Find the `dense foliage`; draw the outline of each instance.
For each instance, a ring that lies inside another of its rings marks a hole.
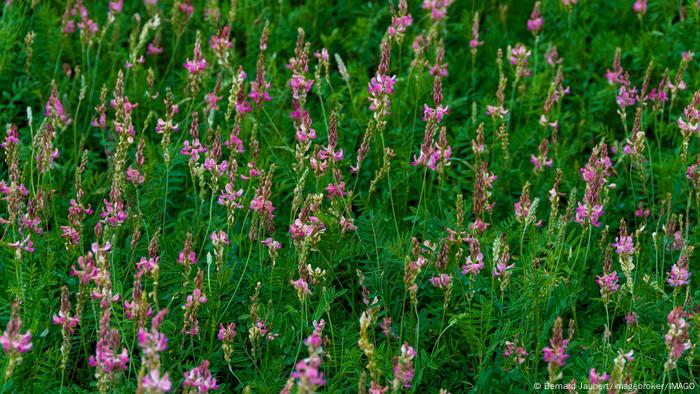
[[[0,21],[0,118],[4,126],[0,155],[0,309],[2,392],[371,392],[529,392],[537,389],[606,392],[664,391],[697,390],[700,292],[695,279],[700,225],[700,85],[694,50],[700,49],[700,3],[694,0],[558,1],[328,1],[208,0],[83,1],[5,0]]]

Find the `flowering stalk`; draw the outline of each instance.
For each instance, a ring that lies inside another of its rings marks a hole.
[[[231,360],[233,349],[233,341],[237,334],[236,329],[236,323],[229,323],[225,326],[220,322],[220,327],[218,332],[217,337],[222,344],[222,349],[224,352],[224,358],[230,369],[231,367]]]
[[[594,148],[588,162],[585,167],[580,169],[583,179],[586,185],[583,203],[579,201],[576,210],[576,216],[574,220],[584,226],[591,224],[596,227],[600,226],[599,218],[603,213],[603,203],[601,195],[607,185],[607,177],[615,172],[608,157],[606,144],[602,143]]]
[[[208,299],[202,291],[203,283],[203,278],[204,272],[199,268],[194,280],[194,288],[192,294],[187,296],[186,302],[183,306],[184,314],[184,321],[182,331],[183,333],[192,337],[196,336],[199,332],[199,328],[198,311],[200,306],[208,301]]]
[[[635,252],[634,242],[632,236],[627,234],[627,228],[624,219],[621,219],[620,226],[620,232],[612,246],[616,248],[615,251],[618,255],[621,269],[626,279],[625,285],[629,291],[631,295],[633,295],[634,279],[632,272],[635,268],[632,257]]]
[[[549,378],[549,382],[553,383],[562,378],[562,373],[559,369],[566,365],[566,361],[570,355],[565,354],[574,331],[570,328],[569,333],[569,338],[564,340],[563,336],[562,321],[561,317],[557,317],[552,330],[552,336],[549,342],[551,346],[543,348],[544,361],[548,363]]]
[[[4,375],[5,381],[11,377],[15,368],[22,360],[22,355],[32,349],[31,333],[28,329],[25,333],[21,333],[22,325],[22,321],[19,315],[20,300],[13,302],[11,316],[3,335],[0,338],[0,344],[3,350],[9,357],[9,361]]]
[[[370,104],[369,108],[373,113],[372,119],[368,122],[362,142],[358,150],[356,164],[350,168],[351,172],[357,174],[361,167],[362,162],[369,149],[372,136],[376,132],[382,133],[386,125],[386,119],[389,114],[390,104],[390,97],[394,92],[394,85],[396,81],[396,76],[389,76],[388,74],[391,51],[391,41],[384,39],[381,44],[381,59],[375,77],[372,78],[368,85],[369,98]]]
[[[294,384],[296,387],[296,393],[303,394],[316,393],[319,387],[325,385],[324,374],[319,370],[322,362],[323,351],[322,344],[323,342],[322,331],[325,326],[325,320],[313,321],[314,329],[312,335],[307,338],[303,343],[308,347],[309,357],[302,360],[298,361],[285,389],[280,393],[287,393],[291,392],[286,388]]]
[[[161,368],[160,353],[164,352],[167,348],[167,338],[163,333],[158,330],[168,312],[168,308],[160,310],[151,323],[151,329],[147,332],[144,327],[140,327],[138,331],[138,343],[142,350],[141,370],[139,371],[137,393],[159,394],[170,391],[172,386],[168,373],[161,374]]]
[[[200,363],[200,365],[184,373],[185,379],[183,383],[184,393],[188,394],[192,394],[196,393],[200,394],[204,394],[210,391],[219,389],[219,386],[209,370],[209,360],[205,360]]]
[[[399,357],[395,357],[393,370],[394,374],[394,378],[392,386],[393,391],[397,392],[402,389],[410,389],[415,372],[413,364],[413,360],[416,356],[416,351],[406,341],[401,347],[401,353]]]
[[[61,290],[61,308],[58,315],[54,315],[52,320],[53,324],[61,326],[61,331],[63,339],[61,347],[62,361],[61,363],[62,375],[64,374],[70,354],[71,346],[71,337],[76,326],[79,322],[79,318],[75,315],[71,317],[70,312],[71,306],[69,296],[69,291],[67,286],[63,286]]]
[[[667,360],[664,365],[665,372],[675,369],[678,361],[686,350],[691,349],[692,345],[690,339],[690,327],[686,319],[689,315],[683,311],[681,307],[677,307],[669,313],[668,318],[669,330],[664,337],[669,352]]]

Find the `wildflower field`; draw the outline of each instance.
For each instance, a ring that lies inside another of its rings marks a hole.
[[[700,290],[697,284],[700,207],[700,72],[700,0],[510,0],[201,0],[4,0],[0,26],[0,393],[396,393],[519,393],[538,392],[627,393],[700,391]]]

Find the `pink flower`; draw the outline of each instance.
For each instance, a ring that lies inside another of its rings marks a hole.
[[[226,233],[222,230],[219,231],[215,231],[211,233],[210,238],[212,242],[212,243],[215,247],[219,245],[230,245],[230,242]]]
[[[52,323],[56,325],[62,325],[65,331],[72,333],[75,327],[79,322],[78,316],[70,316],[69,311],[61,310],[58,315],[54,315],[52,319]]]
[[[6,137],[4,141],[0,143],[0,147],[6,150],[12,146],[19,144],[19,134],[17,126],[11,124],[6,130]]]
[[[549,347],[545,347],[543,350],[544,358],[544,362],[557,364],[559,366],[566,366],[566,360],[569,356],[565,354],[566,348],[564,345],[562,346],[553,348]]]
[[[484,44],[484,42],[479,40],[479,14],[478,12],[474,14],[471,32],[472,32],[472,36],[469,42],[469,45],[471,49],[472,54],[475,55],[478,47]]]
[[[236,330],[236,323],[229,323],[225,326],[220,322],[220,328],[218,332],[217,338],[221,341],[233,341],[237,333]]]
[[[461,271],[463,275],[477,275],[484,266],[483,259],[483,255],[480,249],[479,243],[475,238],[470,245],[470,255],[466,257],[466,264],[462,267],[462,271]]]
[[[444,116],[448,114],[449,110],[448,106],[443,107],[442,105],[439,105],[434,109],[430,107],[426,104],[424,104],[424,108],[423,121],[427,122],[430,118],[434,118],[438,124],[441,122]]]
[[[150,393],[163,393],[171,391],[172,385],[168,373],[161,376],[159,370],[153,368],[148,375],[144,376],[141,383],[142,387],[146,389]]]
[[[71,119],[64,109],[63,105],[59,97],[59,94],[55,82],[52,86],[51,94],[45,106],[45,111],[44,113],[45,117],[51,117],[55,119],[59,122],[64,126],[66,126],[71,123]]]
[[[540,32],[544,22],[540,10],[540,3],[538,0],[535,4],[529,20],[527,22],[527,30],[533,32],[536,36]]]
[[[391,337],[392,327],[392,318],[390,317],[384,317],[380,326],[384,335],[387,337]]]
[[[109,224],[113,227],[117,227],[124,223],[128,217],[128,215],[124,207],[124,205],[122,201],[112,202],[104,198],[104,206],[100,215],[102,219],[101,222]]]
[[[184,247],[179,253],[177,261],[178,264],[189,265],[193,265],[197,263],[196,253],[194,251],[192,247],[192,237],[191,233],[188,233],[186,238]]]
[[[626,81],[620,86],[618,94],[616,97],[616,101],[620,108],[624,109],[629,106],[633,106],[636,104],[638,96],[636,87],[630,87],[628,82]]]
[[[508,260],[504,261],[500,258],[496,263],[495,265],[492,273],[493,277],[498,278],[510,275],[510,271],[513,267],[514,269],[514,264],[507,265],[507,261]]]
[[[185,379],[182,386],[193,388],[197,393],[207,393],[211,390],[216,390],[220,387],[216,384],[216,380],[211,374],[209,370],[209,361],[204,359],[199,366],[192,369],[184,373]]]
[[[679,306],[671,311],[668,316],[669,331],[667,333],[664,338],[669,351],[668,358],[665,364],[665,371],[669,371],[676,368],[677,361],[682,357],[683,353],[692,348],[692,344],[690,340],[689,324],[685,319],[689,315]]]
[[[182,13],[188,17],[191,17],[194,12],[194,7],[191,3],[191,0],[184,0],[186,1],[177,3],[177,9]]]
[[[602,188],[607,185],[607,177],[613,173],[613,169],[612,164],[607,154],[607,144],[601,144],[595,147],[585,167],[580,169],[581,174],[586,186],[583,202],[579,202],[576,211],[575,221],[584,225],[590,223],[596,227],[600,226],[599,218],[603,213],[603,206],[600,204]]]
[[[644,207],[644,201],[640,201],[639,205],[635,211],[635,216],[638,217],[645,217],[643,218],[649,217],[650,213],[649,209]]]
[[[632,8],[634,12],[640,15],[640,16],[645,14],[647,10],[647,0],[636,0]]]
[[[151,42],[147,45],[146,54],[150,56],[155,56],[160,54],[163,53],[163,48],[159,46],[159,42],[156,41],[158,40],[153,40],[155,41]]]
[[[631,255],[634,251],[634,245],[632,237],[633,236],[627,235],[628,236],[616,237],[616,242],[612,243],[612,246],[616,248],[616,253],[618,254]]]
[[[401,348],[401,352],[398,358],[395,358],[393,371],[394,375],[393,387],[395,392],[402,388],[407,389],[411,388],[413,378],[415,373],[414,369],[413,360],[416,356],[416,351],[405,341]]]
[[[325,225],[317,216],[310,216],[303,221],[299,217],[290,225],[290,229],[289,231],[293,240],[298,241],[307,238],[316,238],[325,231]]]
[[[207,65],[206,61],[203,57],[201,51],[201,45],[199,40],[197,40],[194,48],[193,59],[187,59],[183,66],[193,75],[198,74],[202,72],[206,69]]]
[[[411,15],[407,13],[407,6],[405,1],[399,3],[400,5],[400,11],[398,15],[392,16],[392,20],[391,24],[388,29],[388,33],[390,37],[401,36],[406,32],[407,28],[413,24],[413,19]]]
[[[212,49],[216,52],[220,53],[232,48],[232,43],[229,39],[231,28],[230,30],[230,26],[225,26],[220,29],[216,35],[212,35],[209,40],[209,44]]]
[[[601,383],[602,382],[606,382],[609,380],[609,376],[606,372],[601,375],[597,373],[595,368],[592,368],[589,373],[589,383],[592,385],[597,385]]]
[[[516,343],[510,341],[506,341],[505,344],[506,346],[502,356],[510,359],[512,355],[513,361],[519,364],[523,364],[527,360],[528,352],[524,348],[520,346],[516,346]]]
[[[120,13],[122,12],[123,4],[123,0],[117,0],[115,1],[110,1],[109,3],[109,7],[110,13],[114,13],[115,14]]]
[[[677,264],[674,264],[671,269],[671,271],[667,273],[670,276],[665,280],[670,286],[674,287],[678,287],[689,284],[689,280],[690,274],[687,267],[682,267]]]
[[[101,338],[97,341],[95,356],[91,355],[88,360],[91,367],[96,367],[100,370],[106,373],[110,373],[116,370],[126,370],[129,359],[127,348],[122,348],[121,352],[117,353],[121,342],[118,330],[110,328],[110,308],[105,308],[101,319],[99,333]]]
[[[88,252],[87,255],[78,257],[78,265],[79,269],[76,269],[75,265],[72,265],[71,268],[70,275],[78,277],[81,284],[85,285],[91,281],[95,280],[99,277],[99,272],[96,266],[95,266],[92,252]]]
[[[21,333],[22,325],[22,321],[19,315],[19,304],[17,301],[13,306],[10,320],[7,325],[6,329],[0,337],[0,344],[6,354],[18,353],[22,354],[32,349],[33,346],[31,342],[31,333],[28,329],[24,334]]]
[[[268,249],[273,250],[279,250],[282,246],[282,244],[272,238],[268,238],[264,240],[263,239],[262,244],[268,247]]]
[[[565,353],[569,343],[569,339],[564,339],[562,329],[562,319],[557,316],[552,331],[552,336],[550,340],[550,346],[543,349],[543,360],[549,364],[550,380],[555,376],[558,368],[566,365],[566,361],[569,356]]]
[[[596,283],[601,287],[601,292],[610,293],[614,293],[618,290],[620,286],[618,283],[619,278],[617,272],[613,271],[612,273],[606,274],[602,276],[596,276]]]
[[[129,165],[126,172],[128,181],[135,185],[138,184],[143,184],[145,180],[144,176],[138,171],[140,170],[135,169],[130,166]]]
[[[370,103],[369,109],[374,112],[384,115],[389,115],[390,101],[389,96],[394,93],[394,85],[396,81],[396,76],[389,76],[378,73],[376,76],[371,79],[368,85],[368,91],[370,95],[369,99]]]
[[[347,193],[345,190],[345,184],[344,182],[341,182],[337,183],[329,183],[326,188],[327,197],[330,199],[337,197],[341,198],[347,195]]]
[[[271,85],[270,82],[265,81],[261,83],[257,81],[253,81],[250,83],[251,89],[249,94],[249,98],[251,98],[256,105],[260,105],[264,101],[272,101],[268,91]]]
[[[576,211],[575,221],[579,223],[583,223],[590,222],[593,226],[598,227],[601,225],[598,219],[604,212],[602,206],[598,205],[589,208],[583,205],[579,201]]]
[[[17,250],[17,251],[22,250],[26,251],[30,253],[34,253],[35,249],[33,243],[29,234],[21,241],[18,241],[13,243],[9,243],[8,246]]]
[[[447,8],[452,4],[452,0],[424,0],[422,4],[422,8],[430,11],[430,16],[434,21],[438,22],[447,16]]]
[[[295,281],[291,280],[290,281],[291,285],[295,288],[300,299],[303,299],[306,295],[311,294],[311,292],[308,286],[308,284],[304,278],[300,278]]]
[[[207,110],[207,112],[213,110],[217,110],[219,109],[218,105],[218,101],[223,97],[216,95],[216,92],[211,92],[206,94]]]
[[[440,274],[440,275],[430,278],[429,281],[434,287],[438,288],[443,290],[448,288],[450,285],[452,280],[451,276],[445,273]]]

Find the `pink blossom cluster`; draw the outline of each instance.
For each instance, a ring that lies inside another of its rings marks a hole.
[[[668,277],[666,281],[670,286],[674,287],[678,287],[690,284],[690,278],[691,274],[689,270],[689,261],[694,247],[690,246],[684,250],[676,263],[671,266],[671,271],[667,273]]]
[[[527,29],[536,35],[540,32],[544,23],[543,17],[542,17],[540,9],[541,4],[538,0],[534,5],[530,18],[527,22]]]
[[[603,207],[601,197],[602,192],[607,183],[607,177],[613,173],[612,164],[607,153],[607,145],[602,143],[594,148],[587,164],[580,171],[586,186],[583,202],[579,202],[576,211],[575,221],[582,224],[591,224],[596,227],[600,226],[599,218],[603,213]]]
[[[102,315],[100,322],[99,334],[99,339],[97,343],[95,355],[89,356],[89,366],[98,368],[99,373],[111,374],[114,371],[126,370],[129,359],[127,348],[121,346],[121,341],[119,331],[110,327],[110,320],[111,312],[109,308],[103,308]]]
[[[413,24],[413,17],[408,13],[407,8],[407,0],[399,0],[399,10],[398,14],[392,16],[392,20],[391,24],[388,29],[388,35],[394,38],[399,38],[403,36],[406,32],[407,28]]]
[[[413,361],[417,354],[414,348],[410,346],[406,341],[401,347],[399,356],[395,358],[393,371],[394,375],[393,386],[394,391],[399,391],[401,388],[410,390],[415,373]]]
[[[10,354],[17,353],[22,354],[32,349],[33,345],[31,341],[31,334],[30,330],[21,333],[23,323],[19,315],[19,303],[14,303],[11,317],[4,332],[0,338],[0,344],[4,352]]]
[[[76,25],[81,32],[90,36],[94,36],[98,31],[98,25],[96,22],[89,18],[87,9],[84,4],[83,0],[77,0],[71,7],[66,9],[62,19],[63,23],[62,33],[69,34],[75,33]]]
[[[202,53],[201,48],[201,42],[198,38],[195,43],[193,51],[193,59],[187,58],[183,66],[187,69],[190,74],[194,75],[202,73],[207,67],[207,62]]]
[[[470,252],[466,259],[464,267],[463,265],[461,271],[463,275],[470,275],[474,276],[478,275],[480,271],[484,268],[484,264],[483,260],[484,258],[483,254],[480,249],[480,245],[479,241],[475,238],[470,237],[468,241],[470,245]]]
[[[192,392],[204,394],[210,391],[219,389],[219,386],[209,370],[209,360],[203,360],[200,365],[184,373],[185,378],[183,385],[185,388],[185,392]]]
[[[669,329],[664,338],[669,352],[667,362],[664,364],[666,372],[676,368],[678,361],[684,353],[692,347],[690,339],[690,327],[689,323],[686,319],[689,315],[681,307],[677,307],[669,313],[668,318]]]
[[[430,11],[430,16],[433,21],[439,22],[447,16],[447,8],[452,4],[453,0],[424,0],[422,4],[422,8]]]
[[[518,364],[522,364],[527,360],[528,352],[523,347],[518,345],[514,342],[510,341],[505,341],[505,349],[502,356],[508,358]]]
[[[313,321],[314,329],[313,333],[303,342],[308,347],[309,357],[297,362],[294,372],[292,372],[291,377],[295,382],[299,392],[315,392],[321,386],[325,385],[324,373],[320,371],[323,353],[322,342],[323,344],[322,332],[325,325],[325,320]]]

